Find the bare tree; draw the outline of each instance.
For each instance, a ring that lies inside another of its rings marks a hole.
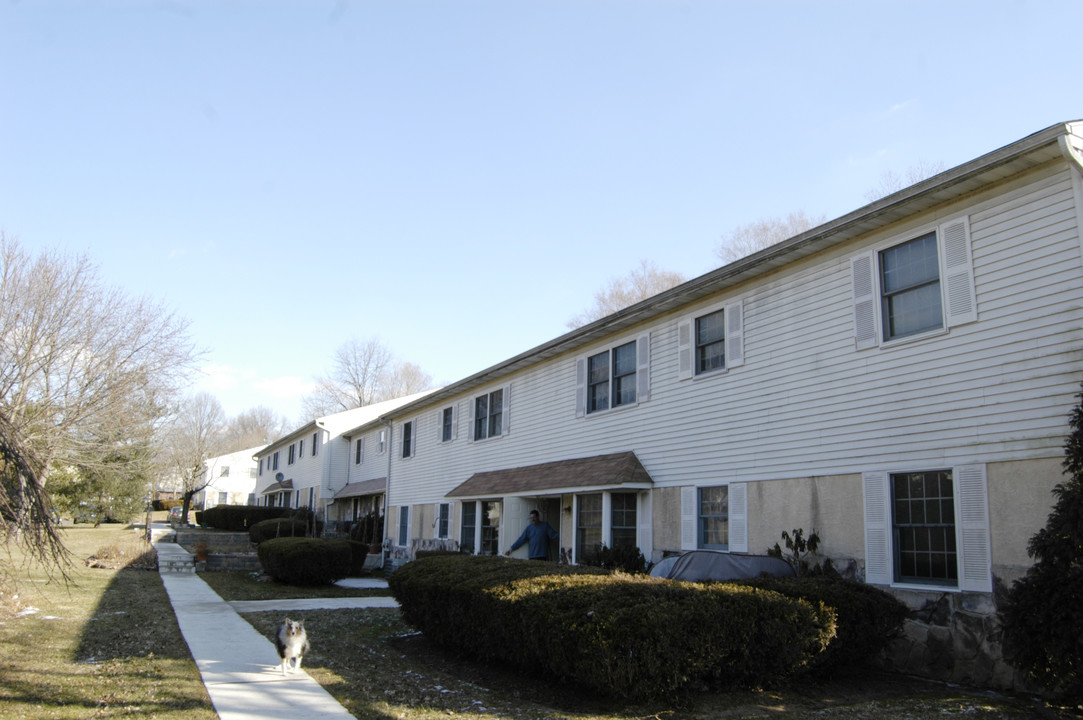
[[[884,172],[877,185],[866,192],[864,198],[869,203],[873,202],[919,182],[945,170],[944,162],[928,162],[923,160],[908,168],[902,175],[898,175],[891,171]]]
[[[46,486],[51,468],[69,466],[92,467],[96,456],[100,465],[111,455],[99,446],[103,437],[121,442],[139,435],[183,382],[197,358],[187,334],[187,323],[146,299],[133,300],[101,284],[96,269],[85,256],[67,257],[49,251],[33,257],[0,233],[0,530],[8,540],[22,543],[37,559],[63,569],[67,557],[55,526]]]
[[[241,413],[227,421],[223,434],[223,452],[228,453],[269,444],[286,434],[289,428],[287,419],[278,415],[271,409],[264,406],[257,406]]]
[[[802,233],[824,222],[825,216],[808,217],[802,209],[786,216],[762,219],[737,228],[724,237],[716,252],[719,258],[726,264],[730,263]]]
[[[176,410],[171,423],[167,426],[163,445],[164,465],[181,486],[183,514],[182,519],[186,522],[192,498],[207,487],[212,479],[206,468],[206,460],[222,454],[225,420],[224,412],[218,400],[208,393],[198,393],[185,399]]]
[[[342,345],[336,351],[331,370],[315,379],[315,390],[302,399],[302,411],[306,418],[315,418],[414,393],[431,387],[433,379],[414,363],[396,361],[391,351],[376,338],[360,339],[353,338]]]
[[[433,381],[431,376],[423,371],[421,367],[413,363],[407,362],[396,362],[390,372],[385,373],[380,383],[380,389],[376,396],[376,401],[382,401],[406,396],[427,390],[433,387]]]
[[[610,279],[607,285],[595,293],[595,301],[592,307],[569,320],[566,325],[572,329],[583,326],[673,287],[684,282],[686,278],[679,273],[659,269],[652,261],[643,259],[639,266],[622,277]]]

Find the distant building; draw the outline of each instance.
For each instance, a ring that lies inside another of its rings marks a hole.
[[[205,463],[208,484],[204,490],[194,496],[192,506],[203,510],[219,505],[256,505],[257,462],[253,456],[261,448],[255,447],[208,459]]]

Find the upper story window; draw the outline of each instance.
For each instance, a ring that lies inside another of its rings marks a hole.
[[[711,307],[699,314],[684,318],[678,322],[678,377],[682,380],[706,375],[742,365],[744,361],[743,334],[743,301],[739,300],[727,304]]]
[[[316,457],[318,446],[318,431],[313,434],[311,455]]]
[[[442,410],[438,415],[438,421],[439,437],[441,442],[448,442],[454,439],[456,435],[456,420],[455,413],[456,407],[453,405]]]
[[[303,439],[298,442],[298,458],[300,459],[304,457],[304,441]]]
[[[279,463],[279,452],[275,451],[272,458],[273,462],[272,470],[277,470]]]
[[[632,340],[576,360],[576,415],[580,416],[646,401],[649,397],[650,343],[648,334],[643,334]]]
[[[414,435],[415,421],[409,421],[402,424],[402,433],[401,454],[402,458],[409,458],[413,456],[414,452]]]
[[[287,464],[290,465],[294,464],[295,460],[295,456],[296,446],[295,444],[291,444],[288,449],[288,457]]]
[[[263,458],[260,458],[259,461],[258,471],[260,475],[262,475],[263,469]]]
[[[249,470],[249,477],[250,479],[254,479],[257,477],[256,472],[256,468],[254,467],[250,467]],[[251,504],[253,503],[248,503]]]
[[[852,258],[851,263],[855,340],[858,349],[945,330],[952,327],[977,320],[977,312],[968,217],[962,217],[945,223],[900,241],[896,239]]]
[[[472,401],[470,406],[471,414],[470,422],[471,432],[470,439],[476,441],[508,434],[509,428],[510,398],[510,386],[506,386],[476,397]]]
[[[358,438],[355,442],[355,464],[361,464],[363,461],[363,438]]]
[[[377,452],[380,454],[384,454],[386,447],[386,429],[380,429],[378,433],[377,442]]]
[[[220,477],[229,477],[229,474],[230,470],[229,466],[222,466],[221,470],[220,471]]]

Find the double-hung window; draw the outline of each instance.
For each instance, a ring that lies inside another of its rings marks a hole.
[[[961,217],[903,238],[898,238],[851,258],[851,270],[855,339],[857,349],[875,347],[881,344],[943,331],[977,320],[977,312],[969,222],[967,217]]]
[[[386,447],[386,429],[381,429],[378,431],[377,442],[377,450],[378,454],[384,454]]]
[[[316,457],[318,446],[318,436],[319,438],[318,431],[313,434],[311,455]]]
[[[449,538],[450,504],[446,503],[439,504],[436,522],[436,537],[442,539]]]
[[[725,370],[744,365],[744,334],[743,301],[739,300],[706,308],[701,312],[678,321],[678,378],[684,380],[720,374]]]
[[[402,428],[401,457],[406,458],[412,457],[414,453],[414,439],[415,435],[414,430],[416,424],[415,421],[408,421],[403,423]]]
[[[749,552],[748,527],[748,483],[732,483],[698,487],[686,486],[681,488],[681,546],[682,550],[707,549],[724,550],[733,553],[745,553]]]
[[[501,388],[473,398],[470,407],[471,440],[477,441],[509,434],[510,386],[505,385]]]
[[[359,437],[355,442],[355,464],[360,465],[363,461],[363,457],[364,439]]]
[[[577,359],[576,364],[576,416],[580,417],[625,406],[631,406],[648,400],[650,388],[650,334],[642,334],[635,339],[627,341]]]
[[[438,414],[438,420],[439,436],[440,442],[449,442],[455,438],[455,405],[443,409]]]
[[[729,515],[728,498],[729,490],[728,486],[699,488],[699,498],[697,546],[701,548],[718,549],[729,549]]]
[[[961,466],[893,472],[868,472],[863,474],[865,513],[866,581],[873,584],[892,584],[955,588],[966,591],[991,592],[992,584],[986,469],[984,465]]]
[[[460,551],[472,554],[476,552],[476,540],[475,536],[477,528],[477,501],[468,501],[461,504],[461,515],[459,547]]]
[[[272,458],[273,463],[272,470],[277,470],[279,465],[279,451],[275,451]]]
[[[409,531],[409,506],[400,506],[399,511],[399,517],[397,538],[399,547],[408,545]]]
[[[294,464],[296,455],[296,444],[291,444],[288,449],[288,456],[287,465],[291,465]]]
[[[637,510],[638,496],[636,492],[604,492],[576,495],[576,562],[589,562],[599,553],[603,545],[610,548],[638,546]]]

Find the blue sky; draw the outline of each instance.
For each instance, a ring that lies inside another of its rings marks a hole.
[[[450,383],[567,332],[566,321],[592,304],[594,291],[646,260],[693,277],[715,268],[720,239],[737,226],[798,210],[832,218],[858,208],[883,175],[925,162],[952,167],[1058,122],[1083,118],[1078,28],[1083,27],[1083,1],[938,2],[734,2],[618,0],[115,1],[0,1],[0,229],[29,249],[89,254],[107,282],[159,300],[190,321],[191,336],[207,353],[195,388],[215,393],[230,416],[261,403],[298,422],[300,395],[346,339],[377,337],[401,359],[417,363],[440,384]]]

